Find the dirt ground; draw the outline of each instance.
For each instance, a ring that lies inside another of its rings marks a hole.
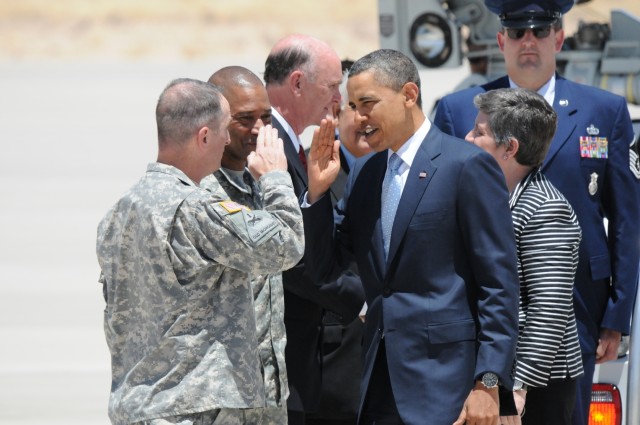
[[[0,4],[0,60],[78,59],[99,60],[201,60],[220,55],[264,57],[273,43],[285,34],[297,32],[313,35],[330,43],[342,57],[356,58],[378,47],[378,0],[327,0],[317,1],[305,0],[291,1],[259,0],[90,0],[3,0]],[[579,20],[603,22],[608,20],[610,10],[614,8],[624,9],[640,17],[640,2],[636,0],[593,0],[577,6],[566,16],[565,24],[568,33],[573,33]]]
[[[148,1],[110,0],[60,0],[53,2],[46,0],[3,0],[0,4],[0,30],[3,34],[3,40],[0,44],[0,58],[23,59],[67,59],[71,58],[108,59],[132,59],[193,60],[206,59],[215,55],[257,55],[264,57],[274,43],[285,34],[299,32],[317,36],[334,46],[341,56],[359,56],[377,47],[377,4],[375,0],[270,1],[260,0],[158,0]]]

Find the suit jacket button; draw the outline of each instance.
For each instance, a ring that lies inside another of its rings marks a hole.
[[[383,291],[383,296],[386,297],[390,296],[391,294],[391,290],[388,288],[384,288]]]

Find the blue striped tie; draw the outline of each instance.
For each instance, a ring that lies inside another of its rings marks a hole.
[[[398,171],[403,162],[401,158],[394,152],[390,157],[382,187],[381,210],[381,220],[383,236],[385,259],[387,258],[388,254],[393,224],[399,202],[402,192],[402,182],[401,177]]]

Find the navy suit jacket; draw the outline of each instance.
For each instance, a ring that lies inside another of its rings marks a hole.
[[[287,404],[289,410],[308,412],[314,412],[318,409],[321,396],[322,376],[322,323],[324,310],[328,309],[343,317],[356,317],[362,304],[362,289],[358,277],[351,273],[323,286],[318,285],[305,273],[305,259],[303,258],[295,267],[283,272],[283,280],[285,304],[284,318],[287,335],[287,344],[285,350],[285,356],[290,394]],[[284,149],[288,164],[288,171],[292,178],[295,194],[300,197],[307,189],[307,174],[291,140],[279,121],[274,117],[271,124],[278,130],[279,136],[283,141]]]
[[[355,259],[362,281],[368,306],[363,345],[364,361],[360,406],[361,410],[381,338],[385,339],[388,369],[398,411],[405,425],[422,424],[427,411],[433,424],[450,424],[455,421],[477,377],[485,371],[496,372],[505,386],[510,387],[517,335],[519,282],[517,274],[515,241],[504,178],[494,159],[476,146],[445,135],[433,125],[420,147],[413,162],[394,221],[388,261],[384,259],[381,223],[381,189],[387,162],[387,150],[359,159],[350,174],[343,198],[336,207],[335,228],[330,197],[326,195],[308,208],[303,208],[305,226],[307,271],[319,280],[329,281],[341,272],[348,262]]]
[[[582,351],[586,353],[595,353],[601,328],[613,329],[628,335],[630,328],[630,319],[637,290],[640,226],[639,182],[630,170],[629,146],[633,139],[633,131],[625,100],[621,97],[600,89],[575,83],[556,75],[554,108],[558,115],[558,127],[542,169],[543,173],[571,204],[578,218],[582,232],[579,254],[579,263],[574,286],[574,305]],[[477,111],[473,103],[474,95],[493,89],[510,87],[506,76],[487,84],[448,95],[440,100],[434,122],[443,132],[463,138],[473,126]],[[580,136],[588,136],[587,128],[593,127],[599,130],[599,137],[606,137],[608,141],[608,158],[582,158],[580,151]],[[596,183],[596,192],[591,194],[588,187],[593,178]],[[604,218],[608,219],[608,233],[603,224]]]

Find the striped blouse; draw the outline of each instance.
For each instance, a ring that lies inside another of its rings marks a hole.
[[[578,250],[581,232],[576,215],[566,199],[546,178],[539,170],[534,170],[518,184],[510,198],[510,203],[517,245],[520,286],[519,333],[516,353],[515,378],[532,387],[545,387],[550,379],[575,378],[583,373],[573,302],[573,284],[578,261]]]

